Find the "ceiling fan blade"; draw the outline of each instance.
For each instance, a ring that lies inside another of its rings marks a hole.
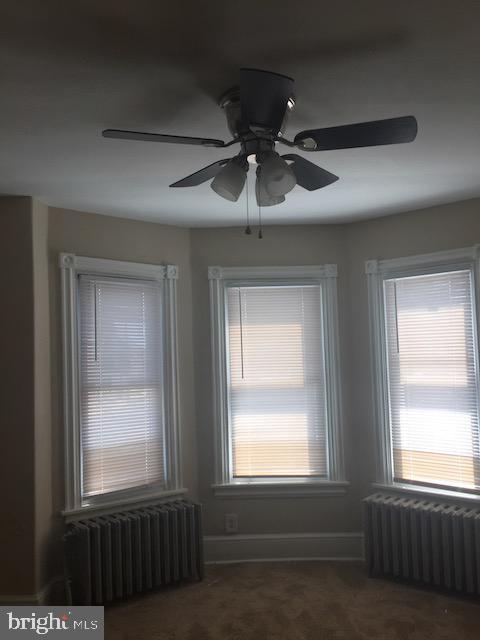
[[[292,96],[294,83],[292,78],[279,74],[260,70],[244,68],[240,70],[240,93],[241,115],[242,121],[254,131],[272,131],[276,135],[280,129],[285,115],[288,99]]]
[[[183,136],[169,135],[141,132],[111,129],[102,130],[102,136],[106,138],[120,139],[138,141],[147,141],[168,143],[197,145],[211,147],[222,147],[227,145],[221,140]]]
[[[303,150],[312,151],[332,150],[413,142],[417,134],[418,126],[415,117],[411,116],[401,117],[327,128],[303,131],[295,136],[294,143]]]
[[[215,162],[188,176],[170,185],[170,187],[186,187],[197,186],[215,177],[222,167],[229,162],[229,159],[224,159]]]
[[[339,177],[296,154],[285,154],[282,158],[293,161],[290,166],[294,173],[297,181],[297,184],[307,190],[311,191],[325,187],[337,181]]]

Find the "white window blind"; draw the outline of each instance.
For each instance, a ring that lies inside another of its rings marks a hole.
[[[229,424],[233,478],[327,476],[326,436],[326,407],[324,376],[323,335],[320,285],[304,285],[242,286],[228,286],[227,291],[227,341]]]
[[[480,464],[476,342],[474,305],[472,297],[472,274],[470,269],[385,280],[385,300],[391,433],[393,449],[394,481],[427,485],[471,489],[480,488]]]
[[[82,276],[79,279],[79,328],[80,402],[82,467],[82,497],[86,497],[118,491],[164,484],[164,422],[163,417],[161,315],[161,291],[158,283],[124,278]]]

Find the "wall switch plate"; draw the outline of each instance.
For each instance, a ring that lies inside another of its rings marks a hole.
[[[238,514],[234,513],[228,513],[230,514],[225,514],[224,518],[225,532],[233,534],[238,532]]]

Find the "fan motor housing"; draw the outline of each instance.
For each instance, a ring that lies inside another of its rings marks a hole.
[[[224,111],[226,116],[228,129],[233,137],[243,139],[252,135],[252,130],[247,124],[242,121],[240,99],[240,88],[236,86],[231,88],[222,95],[219,100],[219,105]],[[259,138],[272,139],[277,136],[281,137],[286,129],[289,115],[293,110],[295,106],[295,97],[292,95],[288,98],[284,117],[279,131],[274,131],[267,129],[262,130],[256,129],[253,134]]]

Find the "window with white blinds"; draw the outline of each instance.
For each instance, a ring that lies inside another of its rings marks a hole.
[[[81,487],[82,498],[156,485],[163,488],[165,476],[162,341],[161,288],[158,282],[123,278],[80,275],[78,283],[79,327],[79,396],[81,459],[82,470]]]
[[[477,351],[473,289],[473,273],[469,268],[450,271],[385,279],[384,284],[386,351],[388,366],[388,387],[393,465],[393,480],[399,482],[471,490],[480,489],[480,466]]]
[[[325,477],[327,473],[326,409],[321,288],[319,284],[226,286],[226,341],[227,351],[229,430],[232,479],[257,478]]]

